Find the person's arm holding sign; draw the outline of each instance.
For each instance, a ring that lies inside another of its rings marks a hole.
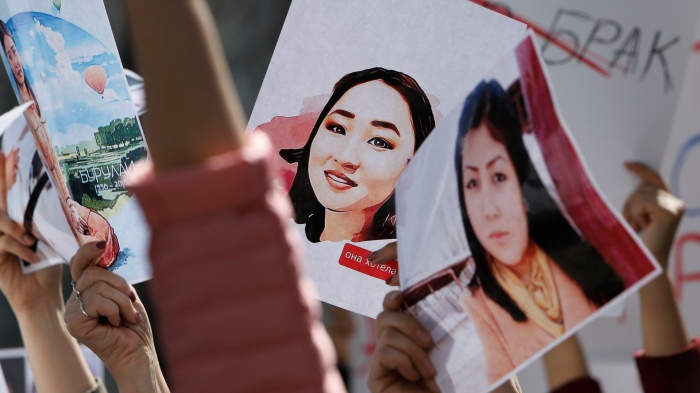
[[[436,371],[429,358],[428,352],[434,345],[429,334],[414,317],[400,311],[403,298],[400,292],[395,291],[388,294],[384,299],[383,306],[384,311],[377,317],[377,343],[368,378],[368,386],[373,393],[412,392],[431,393],[440,391],[435,381]],[[374,263],[383,263],[398,260],[397,242],[393,242],[372,253],[367,259]],[[517,393],[521,392],[517,378],[513,378],[493,391],[497,393]],[[394,286],[398,285],[398,273],[386,284]]]
[[[64,304],[61,289],[62,265],[56,265],[25,276],[22,272],[19,258],[29,262],[38,262],[39,258],[30,248],[36,241],[21,225],[11,220],[6,211],[6,186],[8,178],[0,175],[0,289],[7,299],[17,318],[29,362],[33,373],[37,391],[84,392],[94,389],[96,384],[75,340],[69,335],[63,320]],[[0,174],[5,174],[5,157],[0,152]]]
[[[646,393],[668,392],[700,392],[700,340],[690,341],[673,290],[672,285],[666,273],[669,256],[675,234],[686,207],[682,201],[670,193],[669,188],[661,176],[646,165],[638,163],[626,163],[627,168],[634,173],[642,180],[642,184],[630,195],[624,207],[624,215],[632,227],[638,231],[644,243],[659,262],[664,269],[664,273],[652,281],[640,290],[642,326],[644,342],[644,350],[636,355],[637,366]]]
[[[154,167],[132,177],[133,186],[153,233],[150,253],[154,271],[153,292],[158,308],[164,349],[173,385],[179,391],[217,391],[235,385],[237,389],[249,391],[343,391],[342,379],[334,366],[331,343],[318,318],[320,307],[314,300],[311,284],[300,276],[298,244],[300,239],[288,222],[291,212],[288,198],[273,186],[274,176],[270,163],[272,148],[265,136],[255,133],[244,137],[245,119],[226,65],[214,22],[205,0],[126,0],[127,9],[141,72],[148,84],[149,138]]]
[[[102,361],[109,370],[122,392],[169,392],[168,388],[160,368],[156,353],[150,324],[144,307],[133,288],[121,277],[103,268],[94,266],[94,261],[100,259],[106,246],[105,242],[83,244],[71,261],[71,274],[73,281],[73,292],[66,305],[65,320],[70,333],[91,349]]]

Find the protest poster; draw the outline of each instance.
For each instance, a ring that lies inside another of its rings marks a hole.
[[[458,103],[461,94],[474,82],[476,77],[525,35],[524,25],[462,0],[440,0],[427,4],[420,0],[352,1],[301,0],[292,3],[249,123],[249,130],[267,133],[279,155],[274,162],[280,174],[280,187],[288,191],[294,205],[295,223],[305,243],[306,272],[314,281],[320,300],[374,318],[381,309],[381,300],[389,288],[384,281],[395,272],[396,264],[387,266],[368,264],[366,256],[395,238],[394,187],[406,164],[443,115]]]
[[[627,171],[622,164],[626,161],[642,161],[659,171],[664,161],[669,132],[674,119],[681,92],[686,84],[687,72],[693,51],[696,30],[700,24],[700,2],[661,2],[653,0],[640,0],[632,2],[612,2],[604,0],[591,0],[583,2],[575,0],[467,0],[526,23],[535,33],[553,85],[556,89],[561,112],[567,120],[581,150],[588,160],[590,170],[615,208],[621,209],[627,197],[636,187],[638,179]]]
[[[12,220],[23,225],[28,232],[33,234],[37,241],[34,251],[41,260],[37,263],[22,262],[23,273],[27,274],[69,260],[77,252],[78,244],[62,211],[59,197],[49,181],[23,113],[32,104],[28,102],[0,117],[10,123],[5,127],[0,120],[1,137],[0,146],[5,157],[4,183],[6,190],[7,212]]]
[[[610,201],[619,209],[639,180],[625,170],[622,163],[629,160],[645,162],[661,172],[673,190],[690,207],[699,205],[697,182],[693,169],[697,167],[697,145],[692,138],[697,135],[697,99],[700,51],[700,2],[658,2],[651,0],[628,2],[557,0],[488,1],[472,0],[472,2],[509,16],[530,26],[536,34],[551,81],[557,92],[559,107],[589,164],[589,168]],[[606,391],[641,391],[630,356],[642,346],[639,302],[633,296],[615,320],[600,320],[585,329],[580,337],[595,376],[599,377]],[[673,249],[669,271],[689,332],[700,330],[700,319],[690,299],[700,294],[700,270],[696,262],[700,256],[699,225],[695,214],[689,209],[679,229]],[[545,389],[546,383],[541,377],[537,384],[524,383],[524,387],[538,391]],[[630,378],[621,378],[623,367]]]
[[[137,204],[121,178],[147,156],[146,145],[103,4],[100,0],[65,3],[29,0],[11,0],[0,5],[0,35],[2,39],[3,61],[20,104],[31,102],[24,116],[46,175],[41,174],[41,167],[32,172],[21,172],[22,176],[39,176],[36,182],[50,181],[50,186],[43,184],[44,189],[54,189],[74,239],[80,244],[92,241],[105,241],[105,252],[96,265],[108,268],[133,283],[147,280],[151,275],[146,253],[148,233]],[[8,155],[17,150],[10,144],[23,142],[27,134],[6,138],[3,149]],[[67,239],[53,246],[67,250],[73,246]],[[31,220],[21,220],[27,230],[33,232]],[[22,152],[24,165],[32,160]]]
[[[443,392],[484,392],[496,386],[660,273],[660,268],[636,236],[599,191],[560,115],[532,33],[489,72],[485,72],[459,107],[446,116],[408,166],[397,186],[397,224],[400,279],[406,308],[430,331],[436,345],[429,354],[438,372],[437,381]]]

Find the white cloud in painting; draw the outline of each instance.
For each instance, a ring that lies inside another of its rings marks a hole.
[[[105,89],[104,93],[102,95],[103,99],[107,101],[120,101],[125,99],[118,95],[114,89]]]
[[[105,48],[100,44],[96,42],[80,45],[76,45],[72,46],[68,49],[68,53],[74,63],[82,63],[91,62],[95,57],[107,52],[106,51]]]
[[[41,24],[38,20],[35,20],[35,28],[45,39],[48,44],[55,53],[55,67],[51,70],[56,78],[50,78],[47,82],[48,91],[46,96],[52,96],[51,91],[61,91],[61,102],[81,103],[88,104],[94,101],[94,95],[98,94],[86,84],[81,73],[72,68],[72,63],[71,58],[65,47],[65,39],[61,33]],[[42,103],[45,110],[57,109],[56,105],[49,107]]]
[[[73,145],[85,141],[94,141],[94,135],[98,130],[94,127],[83,124],[72,124],[64,133],[52,135],[52,141],[54,145],[63,146]]]

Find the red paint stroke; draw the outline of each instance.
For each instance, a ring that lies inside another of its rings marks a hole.
[[[606,77],[611,77],[611,74],[605,69],[587,57],[579,54],[572,48],[563,41],[557,37],[549,34],[548,30],[529,20],[512,12],[508,13],[506,9],[495,5],[486,0],[469,0],[476,4],[525,24],[533,30],[538,35],[546,39],[564,51],[578,58],[585,64],[595,71]],[[602,60],[603,57],[592,52],[590,54]]]
[[[684,247],[690,243],[696,243],[696,245],[700,246],[700,233],[688,233],[678,238],[675,247],[674,259],[675,269],[674,282],[676,295],[679,301],[682,302],[683,288],[687,283],[700,281],[700,270],[693,272],[686,273],[684,263],[684,254],[683,256]]]
[[[698,41],[694,43],[692,47],[692,50],[696,52],[700,52],[700,41]]]

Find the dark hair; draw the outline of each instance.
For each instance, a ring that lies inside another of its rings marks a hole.
[[[481,286],[486,295],[506,310],[515,321],[524,322],[528,317],[498,283],[489,267],[485,250],[477,238],[466,211],[462,175],[462,151],[463,141],[468,132],[485,124],[492,138],[504,145],[514,165],[519,181],[523,199],[527,205],[527,220],[530,237],[535,244],[574,281],[579,285],[588,300],[600,307],[623,291],[624,285],[619,276],[593,247],[577,233],[562,214],[542,183],[531,161],[523,141],[521,125],[510,97],[495,80],[481,82],[467,97],[460,119],[455,155],[460,205],[465,232],[476,267],[476,272],[468,286],[473,292]]]
[[[14,41],[14,37],[7,25],[0,19],[0,44],[3,48],[3,52],[6,53],[5,42],[4,37],[8,36]],[[41,115],[41,111],[35,94],[27,78],[27,74],[25,70],[25,85],[28,91],[34,102],[34,106],[36,109],[40,117]],[[11,66],[9,71],[15,80],[16,84],[19,85],[19,81],[17,81],[13,71],[12,71]]]
[[[297,171],[289,193],[295,212],[295,221],[300,224],[306,224],[305,231],[310,242],[319,242],[325,226],[325,208],[318,200],[310,183],[308,169],[310,147],[322,123],[332,108],[348,90],[358,85],[373,81],[382,81],[399,93],[408,104],[415,136],[415,152],[435,126],[435,122],[431,105],[425,93],[414,79],[407,75],[400,72],[377,67],[348,74],[344,76],[335,84],[332,95],[321,112],[305,145],[299,149],[282,149],[279,154],[289,163],[298,163]],[[371,228],[372,233],[370,240],[395,238],[395,201],[393,193],[374,215]]]

